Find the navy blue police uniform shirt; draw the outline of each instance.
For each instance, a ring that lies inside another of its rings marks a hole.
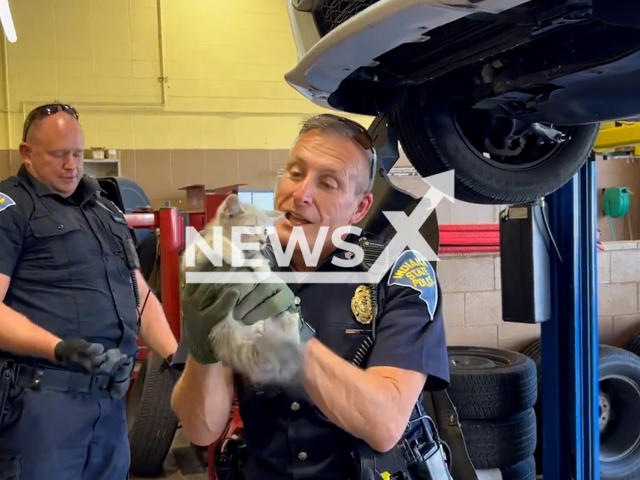
[[[26,316],[29,320],[62,339],[79,338],[105,345],[106,349],[117,347],[124,353],[131,356],[137,354],[136,338],[139,331],[137,307],[130,270],[125,259],[124,248],[129,229],[123,214],[111,201],[100,197],[101,190],[96,180],[88,176],[83,177],[73,195],[66,199],[50,190],[31,176],[23,165],[17,174],[0,183],[0,272],[11,279],[4,301],[7,306]]]
[[[243,420],[243,438],[249,450],[249,458],[243,468],[243,475],[249,480],[311,479],[316,480],[354,478],[352,454],[355,438],[330,422],[313,403],[303,389],[287,390],[276,388],[253,387],[237,376],[235,377],[241,416]],[[427,377],[426,390],[434,391],[448,388],[449,372],[440,287],[431,265],[416,252],[404,251],[378,285],[378,316],[376,320],[376,337],[363,368],[384,366],[423,372]],[[300,299],[302,317],[316,330],[316,338],[336,354],[350,362],[364,340],[370,332],[371,326],[358,322],[350,304],[360,284],[308,284],[302,283],[288,285]],[[332,263],[332,258],[349,259],[349,253],[342,249],[323,262],[317,270],[323,272],[338,272],[346,269]],[[173,364],[179,367],[184,363],[187,353],[186,343],[181,344]],[[347,242],[355,242],[358,238],[350,236]]]

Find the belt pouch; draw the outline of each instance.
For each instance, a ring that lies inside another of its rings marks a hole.
[[[4,359],[0,359],[0,428],[2,425],[9,407],[8,401],[10,392],[13,385],[15,370],[15,365],[12,360]]]

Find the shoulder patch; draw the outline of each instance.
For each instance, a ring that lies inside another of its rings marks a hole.
[[[388,279],[388,286],[394,285],[412,288],[420,293],[419,297],[427,306],[431,320],[433,320],[438,303],[438,290],[436,280],[435,271],[431,265],[419,252],[412,250],[406,250],[395,261]]]
[[[15,201],[10,197],[4,193],[0,192],[0,212],[1,212],[10,207],[16,205]]]

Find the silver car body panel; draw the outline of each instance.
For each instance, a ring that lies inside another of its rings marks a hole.
[[[467,0],[380,0],[344,22],[321,38],[314,21],[309,0],[286,0],[288,4],[288,14],[299,62],[285,74],[286,82],[315,104],[332,110],[327,101],[328,96],[337,90],[341,82],[354,71],[365,66],[375,65],[374,59],[400,45],[412,42],[429,41],[428,32],[469,15],[480,12],[497,14],[525,3],[530,0],[482,0],[471,2]]]

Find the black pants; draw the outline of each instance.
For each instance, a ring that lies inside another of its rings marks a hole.
[[[0,428],[0,480],[127,480],[130,458],[127,430],[125,398],[112,399],[106,391],[86,393],[75,393],[46,390],[35,390],[27,388],[17,391],[10,404],[7,417]]]

